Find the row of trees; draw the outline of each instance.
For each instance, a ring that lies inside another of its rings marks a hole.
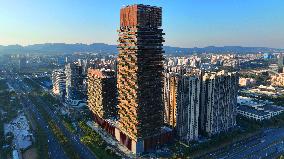
[[[24,78],[23,81],[28,85],[32,87],[33,92],[41,92],[42,91],[42,87],[31,79],[29,78]]]
[[[60,129],[56,124],[50,117],[44,109],[44,105],[48,105],[53,111],[54,109],[53,105],[60,105],[60,101],[59,101],[48,93],[42,91],[39,84],[31,79],[27,79],[29,84],[32,84],[33,91],[34,92],[30,94],[30,97],[33,101],[38,107],[38,108],[46,120],[47,121],[49,121],[48,124],[58,140],[64,149],[64,150],[71,159],[76,159],[80,157],[74,152],[76,152],[70,143],[70,142],[64,135]],[[81,137],[81,142],[88,146],[96,155],[96,157],[103,159],[108,158],[119,158],[118,156],[108,149],[107,150],[107,145],[105,141],[101,138],[99,134],[96,133],[89,127],[83,122],[79,122],[79,126],[85,135]],[[64,118],[61,118],[63,124],[67,129],[69,131],[73,133],[75,131],[71,121],[67,118],[62,117]],[[35,98],[39,96],[42,100],[41,102]],[[43,105],[42,101],[46,102],[47,103]]]
[[[80,159],[80,157],[76,152],[70,142],[65,136],[57,125],[53,121],[49,121],[48,123],[50,127],[57,139],[58,139],[64,150],[70,159]]]
[[[76,152],[68,138],[66,138],[61,130],[56,124],[53,120],[44,109],[43,107],[45,106],[42,102],[38,100],[36,96],[30,94],[29,96],[30,98],[37,107],[39,111],[43,117],[45,121],[48,121],[48,124],[51,129],[53,133],[60,143],[68,157],[71,159],[80,159],[79,155]]]
[[[85,122],[86,121],[80,121],[79,124],[79,126],[81,130],[85,135],[81,137],[81,142],[88,146],[96,155],[99,159],[111,158],[114,159],[119,158],[114,152],[109,149],[107,149],[107,143],[102,139],[100,135],[90,128]]]
[[[251,73],[242,73],[240,76],[244,78],[252,78],[256,80],[256,85],[265,85],[270,84],[268,80],[270,79],[269,73],[268,72],[264,72],[259,74]]]
[[[48,148],[47,135],[44,131],[39,124],[39,123],[34,120],[34,116],[32,114],[31,116],[33,120],[32,122],[35,124],[35,129],[34,133],[35,141],[35,145],[37,152],[37,154],[38,158],[43,159],[48,159]]]
[[[76,152],[68,138],[66,138],[61,130],[49,115],[44,108],[46,105],[50,107],[53,111],[54,110],[52,106],[56,104],[59,104],[59,102],[56,98],[52,97],[49,93],[45,92],[43,92],[43,90],[39,84],[33,80],[31,79],[26,79],[26,83],[31,86],[33,91],[29,95],[30,98],[37,107],[41,114],[47,122],[48,121],[49,121],[48,124],[56,138],[57,138],[65,152],[70,159],[78,159],[80,158],[78,154]],[[39,100],[40,97],[43,100]],[[42,102],[44,101],[45,103]]]

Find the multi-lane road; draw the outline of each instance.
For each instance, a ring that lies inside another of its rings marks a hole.
[[[46,134],[47,135],[48,147],[48,152],[49,158],[54,159],[62,158],[63,159],[68,159],[67,155],[65,154],[63,149],[60,144],[51,131],[48,127],[47,125],[47,121],[45,121],[40,113],[34,104],[28,99],[26,99],[22,98],[22,101],[24,108],[29,109],[34,115],[36,119],[40,126]]]
[[[80,141],[80,137],[75,134],[71,133],[62,123],[61,120],[55,112],[51,110],[49,105],[48,105],[39,97],[37,97],[38,103],[39,101],[42,105],[46,105],[43,107],[50,117],[52,118],[63,133],[69,140],[71,144],[75,149],[78,154],[79,154],[80,158],[85,159],[94,159],[96,158],[94,153],[85,145]],[[49,94],[48,89],[45,88],[35,81],[31,79],[34,82],[41,86],[42,90],[42,91],[46,91]]]
[[[284,128],[277,128],[271,129],[273,128],[269,129],[265,129],[258,135],[244,140],[237,143],[232,144],[227,147],[220,149],[216,151],[203,156],[198,157],[201,158],[206,158],[227,159],[264,159],[262,158],[272,159],[277,157],[282,154],[284,154]]]
[[[48,122],[43,119],[41,113],[38,109],[27,96],[26,94],[31,91],[32,88],[22,81],[19,76],[14,75],[10,75],[9,82],[9,83],[19,95],[20,96],[21,94],[21,101],[25,109],[35,116],[36,120],[47,135],[48,145],[48,150],[49,158],[54,159],[68,159],[68,158],[59,142],[52,132],[48,126]],[[96,158],[94,153],[85,145],[80,141],[80,137],[72,133],[66,129],[66,128],[62,123],[60,119],[39,96],[37,98],[38,101],[45,105],[44,109],[47,113],[54,121],[63,133],[68,139],[78,155],[79,155],[81,159],[94,159]]]
[[[91,152],[89,148],[82,143],[81,143],[80,139],[81,138],[67,130],[65,126],[62,123],[60,119],[49,107],[42,99],[38,97],[37,100],[42,103],[40,104],[45,104],[44,110],[45,108],[45,110],[51,117],[52,118],[63,133],[69,140],[71,144],[75,149],[79,155],[81,159],[95,159],[95,155]]]
[[[25,94],[24,90],[28,90],[29,88],[28,86],[22,85],[24,83],[22,83],[18,80],[13,79],[15,78],[10,78],[9,81],[10,86],[12,86],[17,94],[18,94],[20,98],[20,102],[22,103],[24,109],[30,113],[35,117],[35,119],[41,128],[47,136],[48,148],[48,158],[53,159],[68,159],[67,155],[64,152],[64,151],[59,142],[55,137],[52,132],[48,127],[47,121],[44,120],[41,114],[38,110],[36,106],[26,97],[22,96]]]

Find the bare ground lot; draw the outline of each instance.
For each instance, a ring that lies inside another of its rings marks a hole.
[[[38,157],[37,158],[37,153],[36,148],[31,148],[27,150],[23,153],[23,159],[37,159]]]

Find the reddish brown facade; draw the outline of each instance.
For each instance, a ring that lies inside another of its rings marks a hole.
[[[94,121],[102,128],[107,132],[114,137],[115,137],[115,126],[109,122],[105,120],[94,114],[93,117],[94,117]]]
[[[161,28],[161,16],[162,12],[161,8],[144,5],[132,5],[121,9],[120,14],[121,18],[119,34],[119,43],[118,47],[119,51],[118,60],[117,84],[118,96],[118,120],[109,120],[109,117],[112,116],[111,112],[116,112],[113,109],[116,104],[108,101],[115,99],[115,87],[113,87],[113,80],[103,72],[91,68],[88,73],[88,92],[89,96],[88,101],[88,106],[93,113],[95,122],[102,128],[122,144],[134,153],[137,154],[157,148],[160,145],[168,142],[172,140],[172,131],[166,127],[163,127],[163,112],[164,104],[162,95],[163,89],[163,47],[162,43],[164,42],[163,36],[164,34]]]
[[[120,16],[120,27],[147,27],[158,28],[162,26],[162,11],[160,7],[155,7],[147,5],[131,5],[133,6],[128,6],[124,8],[121,9]]]
[[[122,9],[120,14],[121,18],[119,34],[119,43],[118,47],[119,51],[118,60],[118,87],[119,127],[127,136],[136,141],[139,139],[147,138],[161,133],[161,128],[163,125],[163,101],[162,97],[163,79],[163,52],[162,43],[164,42],[163,35],[163,30],[159,27],[161,27],[162,12],[161,8],[144,5],[134,5],[132,6],[128,6]]]

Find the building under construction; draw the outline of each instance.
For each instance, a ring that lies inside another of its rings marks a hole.
[[[118,60],[118,97],[119,119],[118,126],[120,130],[120,135],[116,134],[118,140],[130,149],[133,153],[139,153],[157,147],[157,145],[162,144],[167,141],[170,135],[163,135],[163,99],[162,95],[163,89],[163,35],[163,30],[161,29],[162,21],[162,9],[159,7],[155,7],[147,5],[132,5],[121,9],[120,16],[119,44],[118,47],[119,51]]]

